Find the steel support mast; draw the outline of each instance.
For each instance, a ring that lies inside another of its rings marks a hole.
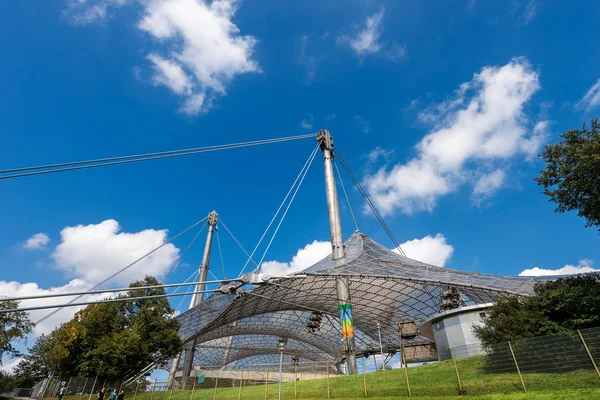
[[[199,272],[198,283],[195,287],[195,292],[204,291],[206,287],[205,283],[207,280],[209,266],[210,262],[212,241],[218,220],[218,214],[213,210],[207,217],[208,231],[204,251],[201,264],[199,268]],[[198,294],[194,294],[190,303],[190,309],[196,306],[205,299],[203,292]]]
[[[333,261],[345,257],[345,251],[342,230],[337,191],[332,162],[334,155],[334,146],[331,134],[326,130],[321,130],[317,135],[317,141],[324,155],[324,163],[326,192]],[[345,355],[348,369],[348,374],[352,375],[357,373],[355,349],[354,328],[352,314],[352,307],[348,277],[336,277],[336,285],[340,318],[340,322],[342,329],[342,351]]]
[[[216,211],[212,211],[207,218],[208,229],[202,261],[199,268],[198,281],[195,287],[195,292],[205,291],[210,261],[212,242],[214,231],[217,229],[218,215]],[[184,357],[184,362],[182,374],[182,379],[186,379],[190,376],[192,369],[196,343],[195,340],[183,349]],[[169,384],[172,385],[176,375],[177,367],[180,361],[182,354],[180,353],[174,360],[169,376]],[[189,310],[201,303],[204,299],[204,293],[194,293],[190,303]]]

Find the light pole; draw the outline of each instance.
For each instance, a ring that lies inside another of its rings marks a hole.
[[[284,350],[287,343],[287,338],[280,337],[278,341],[277,346],[280,352],[280,359],[279,378],[278,399],[279,400],[281,400],[282,378],[283,360]]]
[[[382,370],[385,370],[385,360],[383,350],[381,334],[380,324],[381,323],[377,322],[378,333],[379,337],[380,351],[382,358]]]

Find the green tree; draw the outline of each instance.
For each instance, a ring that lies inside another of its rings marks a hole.
[[[591,121],[589,129],[584,122],[582,129],[573,129],[561,134],[562,140],[555,144],[547,145],[541,155],[546,163],[546,167],[535,180],[540,185],[544,187],[543,193],[549,196],[551,201],[557,204],[556,212],[578,211],[578,215],[586,219],[586,226],[595,226],[600,228],[600,123],[595,117]]]
[[[91,305],[80,311],[69,321],[63,324],[31,349],[29,361],[34,370],[39,371],[40,364],[46,369],[63,376],[82,375],[92,376],[99,372],[102,377],[108,379],[120,379],[132,372],[140,370],[156,360],[175,356],[180,349],[181,343],[178,335],[179,321],[172,317],[174,312],[166,298],[143,298],[136,300]],[[153,289],[137,289],[118,297],[123,298],[144,297],[165,294],[163,287]],[[145,279],[131,284],[131,288],[160,285],[155,278],[147,276]]]
[[[2,356],[7,355],[10,357],[19,357],[21,354],[13,345],[15,341],[25,338],[31,331],[34,325],[29,319],[27,313],[21,311],[17,312],[0,313],[0,366],[1,362]],[[5,309],[17,309],[19,304],[17,301],[0,301],[0,308]]]
[[[474,328],[475,333],[484,345],[489,345],[526,338],[593,327],[600,326],[600,274],[588,274],[571,276],[537,284],[535,288],[535,295],[530,297],[502,296],[497,299],[495,304],[488,312],[484,326]]]
[[[14,382],[14,378],[8,373],[2,370],[0,370],[0,394],[10,390],[16,387]]]

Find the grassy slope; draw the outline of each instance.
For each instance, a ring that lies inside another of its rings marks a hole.
[[[491,374],[483,371],[483,357],[473,357],[457,361],[462,385],[468,391],[468,398],[492,400],[501,399],[519,400],[574,399],[600,399],[600,378],[592,371],[582,371],[560,374],[527,374],[523,376],[529,393],[524,393],[517,374]],[[409,368],[408,372],[412,396],[421,399],[465,399],[458,395],[456,374],[451,362],[446,361],[419,367]],[[375,399],[407,398],[407,388],[404,370],[391,370],[366,375],[368,398]],[[355,399],[364,398],[363,375],[330,378],[330,391],[332,399]],[[320,399],[327,398],[327,381],[323,379],[297,382],[298,399]],[[215,393],[213,389],[195,390],[193,399],[191,399],[191,391],[174,391],[171,398],[169,392],[154,393],[152,400],[210,400]],[[242,387],[241,400],[263,400],[265,396],[265,385]],[[240,388],[218,388],[215,398],[237,400]],[[294,383],[283,384],[282,399],[294,399]],[[271,384],[268,389],[268,399],[277,399],[277,384]],[[138,393],[135,400],[150,400],[150,393]],[[67,396],[64,400],[78,400],[80,396]],[[133,400],[133,395],[129,394],[125,400]]]

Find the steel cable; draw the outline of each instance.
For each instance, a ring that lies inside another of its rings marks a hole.
[[[294,136],[229,144],[186,149],[126,156],[113,157],[82,161],[59,163],[37,166],[16,168],[0,170],[0,180],[17,178],[30,176],[101,167],[106,166],[131,163],[196,154],[210,152],[263,145],[267,144],[278,143],[314,137],[314,134],[307,134]],[[21,172],[23,173],[14,174],[14,172]],[[32,172],[24,172],[22,171],[34,171]]]
[[[150,251],[126,266],[120,270],[112,274],[108,277],[88,290],[89,291],[95,290],[102,285],[123,272],[155,252],[173,241],[179,237],[200,224],[205,221],[209,217],[204,217],[168,240],[159,246]],[[36,325],[44,321],[55,314],[63,308],[58,308],[35,322]],[[76,297],[66,304],[69,305],[84,296],[82,295]]]
[[[286,202],[288,198],[294,189],[298,181],[301,177],[304,171],[309,163],[314,157],[318,148],[318,144],[311,153],[287,193],[276,212],[269,223],[251,254],[249,258],[244,265],[238,277],[242,275],[250,260],[254,255],[276,218]],[[257,268],[259,268],[260,264],[261,263],[257,264]]]
[[[341,187],[347,203],[351,217],[355,226],[357,232],[359,230],[356,219],[347,194],[338,166],[334,158],[334,163],[333,163],[336,169],[340,182]]]
[[[279,222],[265,250],[259,262],[259,269],[271,245],[277,234],[279,229],[289,210],[306,176],[306,175],[312,164],[316,155],[316,149],[312,152],[312,156],[308,165],[303,174],[301,179],[298,184]]]
[[[379,212],[360,183],[349,166],[344,159],[339,150],[336,150],[336,154],[339,158],[342,165],[361,194],[365,200],[367,204],[373,212],[375,216],[382,226],[402,256],[406,257],[406,255],[402,249],[401,249],[400,245],[387,225],[381,216]]]

